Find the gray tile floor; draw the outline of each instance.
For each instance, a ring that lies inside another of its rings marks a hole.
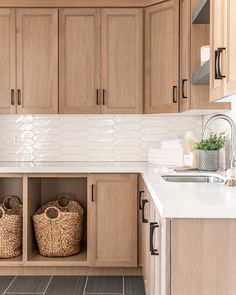
[[[143,281],[143,277],[121,277],[115,276],[111,277],[99,276],[70,276],[65,277],[61,276],[53,277],[48,276],[44,277],[43,276],[13,277],[5,276],[7,277],[0,277],[0,295],[96,295],[145,295]]]

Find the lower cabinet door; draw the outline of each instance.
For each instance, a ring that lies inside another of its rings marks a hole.
[[[161,244],[161,224],[159,216],[159,213],[158,213],[154,203],[151,200],[150,207],[150,265],[149,263],[150,271],[150,278],[149,276],[150,284],[150,295],[161,295],[161,250],[160,252]]]
[[[143,224],[142,228],[142,232],[143,242],[142,240],[143,248],[143,271],[144,283],[146,295],[150,295],[150,225],[149,221],[150,203],[149,195],[147,194],[147,190],[145,190],[145,197],[142,201],[142,224]]]
[[[89,221],[88,226],[89,240],[88,251],[89,255],[88,259],[91,266],[108,267],[137,267],[137,175],[131,174],[98,174],[90,176],[89,210],[88,217]]]

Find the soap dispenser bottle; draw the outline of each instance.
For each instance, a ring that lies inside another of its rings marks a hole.
[[[183,162],[184,160],[184,166],[193,169],[197,169],[198,167],[198,153],[195,149],[194,146],[197,141],[192,131],[188,131],[185,135],[184,140],[183,151],[184,157]]]

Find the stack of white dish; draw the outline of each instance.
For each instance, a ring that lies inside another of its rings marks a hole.
[[[183,166],[183,141],[181,140],[166,140],[168,141],[163,141],[160,148],[159,149],[155,148],[150,148],[149,151],[148,159],[149,163],[150,163],[163,166],[170,166],[179,167]]]

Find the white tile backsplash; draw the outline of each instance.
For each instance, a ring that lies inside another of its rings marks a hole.
[[[81,115],[76,116],[72,115],[30,116],[16,116],[12,115],[6,116],[0,116],[0,161],[147,161],[148,149],[152,147],[159,147],[161,140],[168,139],[183,138],[186,131],[191,130],[200,138],[202,129],[202,116],[173,116],[137,115]]]

